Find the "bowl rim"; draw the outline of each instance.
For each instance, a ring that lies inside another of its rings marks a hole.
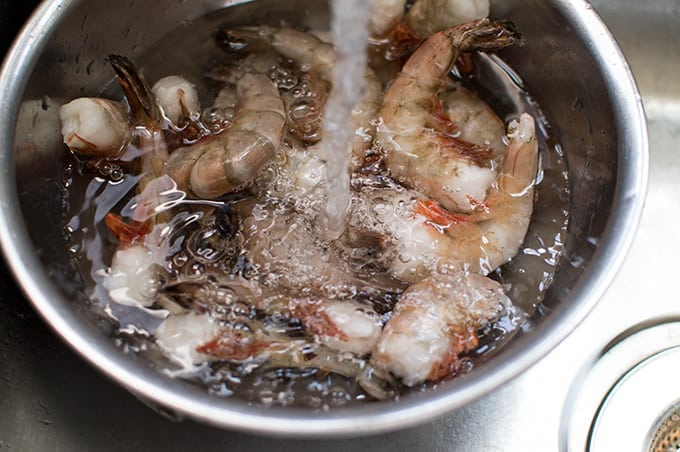
[[[609,240],[600,244],[589,264],[589,278],[581,278],[554,315],[560,320],[537,326],[535,330],[543,339],[537,342],[519,336],[522,352],[486,363],[473,379],[462,378],[452,387],[404,398],[397,403],[368,404],[359,408],[335,409],[328,413],[318,413],[303,409],[255,407],[239,400],[223,400],[180,380],[173,380],[146,366],[135,365],[92,325],[85,325],[81,318],[67,306],[67,300],[59,293],[59,303],[54,302],[55,286],[43,268],[32,246],[21,215],[0,215],[0,242],[7,264],[28,300],[60,337],[100,371],[143,399],[175,411],[179,414],[216,426],[260,434],[303,437],[356,436],[391,431],[422,423],[480,398],[521,373],[548,353],[572,332],[599,300],[619,269],[632,242],[641,216],[648,181],[649,161],[649,142],[642,100],[624,55],[603,22],[586,0],[555,0],[554,5],[581,37],[607,84],[616,95],[610,99],[618,130],[625,130],[626,140],[619,139],[618,166],[614,208],[604,231]],[[31,73],[54,27],[82,0],[43,1],[27,22],[9,51],[0,72],[0,117],[5,118],[0,127],[0,205],[4,212],[20,212],[14,169],[13,146],[17,112],[28,78],[21,75]]]

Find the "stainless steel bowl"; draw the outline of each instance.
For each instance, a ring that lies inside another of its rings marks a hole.
[[[432,391],[414,394],[395,402],[376,403],[324,413],[314,413],[309,410],[252,406],[237,399],[219,399],[190,384],[164,376],[142,361],[122,353],[101,330],[97,320],[76,305],[84,296],[62,232],[63,159],[53,101],[98,92],[111,77],[103,57],[114,52],[134,57],[182,23],[226,6],[249,3],[245,1],[182,0],[171,4],[162,0],[138,0],[127,3],[68,0],[44,2],[27,24],[5,60],[0,77],[0,210],[0,234],[3,250],[16,279],[34,305],[58,334],[97,368],[139,396],[175,412],[219,426],[269,434],[307,436],[365,434],[407,427],[464,405],[510,380],[553,349],[587,314],[606,289],[623,260],[634,234],[643,204],[647,176],[648,146],[644,114],[637,89],[621,52],[601,21],[587,2],[567,0],[539,1],[492,1],[492,16],[512,19],[524,34],[525,47],[504,52],[504,58],[517,70],[545,112],[561,140],[570,170],[571,219],[561,264],[531,329],[516,337],[491,360],[463,378],[456,379]],[[302,11],[324,10],[325,2],[296,0],[284,2],[261,0],[253,5],[266,5],[270,18],[285,16],[295,21]],[[323,15],[311,15],[304,20],[323,20]]]

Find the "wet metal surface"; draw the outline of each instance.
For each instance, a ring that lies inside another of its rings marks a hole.
[[[275,450],[279,451],[320,450],[355,451],[368,450],[485,451],[560,451],[559,435],[565,399],[578,374],[589,366],[602,349],[624,331],[680,318],[679,292],[672,282],[677,279],[674,262],[680,247],[675,239],[680,221],[680,159],[675,151],[680,134],[680,67],[680,1],[637,2],[633,0],[598,0],[593,3],[620,42],[638,80],[648,113],[652,151],[649,194],[639,232],[626,263],[606,295],[585,322],[552,353],[511,383],[475,403],[422,426],[384,435],[354,439],[303,441],[272,439],[219,430],[189,421],[177,423],[159,415],[89,366],[49,330],[19,293],[4,264],[0,266],[0,450],[17,451],[49,450],[53,451],[184,450],[218,451]]]

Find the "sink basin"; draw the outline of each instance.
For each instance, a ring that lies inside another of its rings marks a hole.
[[[53,335],[20,296],[4,267],[0,291],[15,295],[0,307],[0,449],[25,450],[113,451],[130,449],[176,451],[192,449],[237,451],[278,449],[284,451],[332,449],[346,451],[381,450],[488,450],[521,451],[584,450],[565,439],[571,413],[567,408],[579,392],[581,377],[624,335],[679,318],[678,299],[672,299],[673,290],[663,285],[674,277],[671,263],[680,250],[680,246],[671,239],[680,219],[680,162],[675,151],[680,135],[680,51],[676,44],[680,38],[680,3],[676,0],[660,0],[645,3],[632,0],[598,0],[592,2],[619,42],[637,78],[648,114],[652,152],[649,194],[637,238],[620,273],[602,300],[586,320],[555,350],[535,366],[507,385],[476,402],[426,425],[390,434],[357,439],[312,441],[276,440],[223,431],[191,422],[174,423],[149,409],[87,365]]]

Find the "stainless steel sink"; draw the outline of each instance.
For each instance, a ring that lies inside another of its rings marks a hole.
[[[592,424],[605,412],[603,398],[629,369],[653,354],[680,343],[680,329],[672,322],[680,320],[680,292],[672,284],[677,278],[673,260],[680,252],[675,236],[680,218],[680,160],[676,152],[680,127],[680,1],[597,0],[592,2],[620,43],[637,77],[648,113],[652,150],[649,194],[638,236],[621,271],[602,301],[572,335],[542,361],[509,384],[477,402],[426,425],[385,435],[354,439],[306,441],[271,439],[218,430],[188,421],[176,423],[154,412],[91,368],[55,337],[22,299],[3,266],[0,281],[0,409],[0,450],[18,451],[49,450],[80,451],[155,450],[172,451],[309,450],[545,451],[584,450]],[[629,361],[606,369],[602,366],[615,361],[616,353],[626,355]],[[638,344],[632,357],[619,349],[633,341]],[[651,427],[658,419],[641,420]],[[669,396],[669,406],[678,401]]]

